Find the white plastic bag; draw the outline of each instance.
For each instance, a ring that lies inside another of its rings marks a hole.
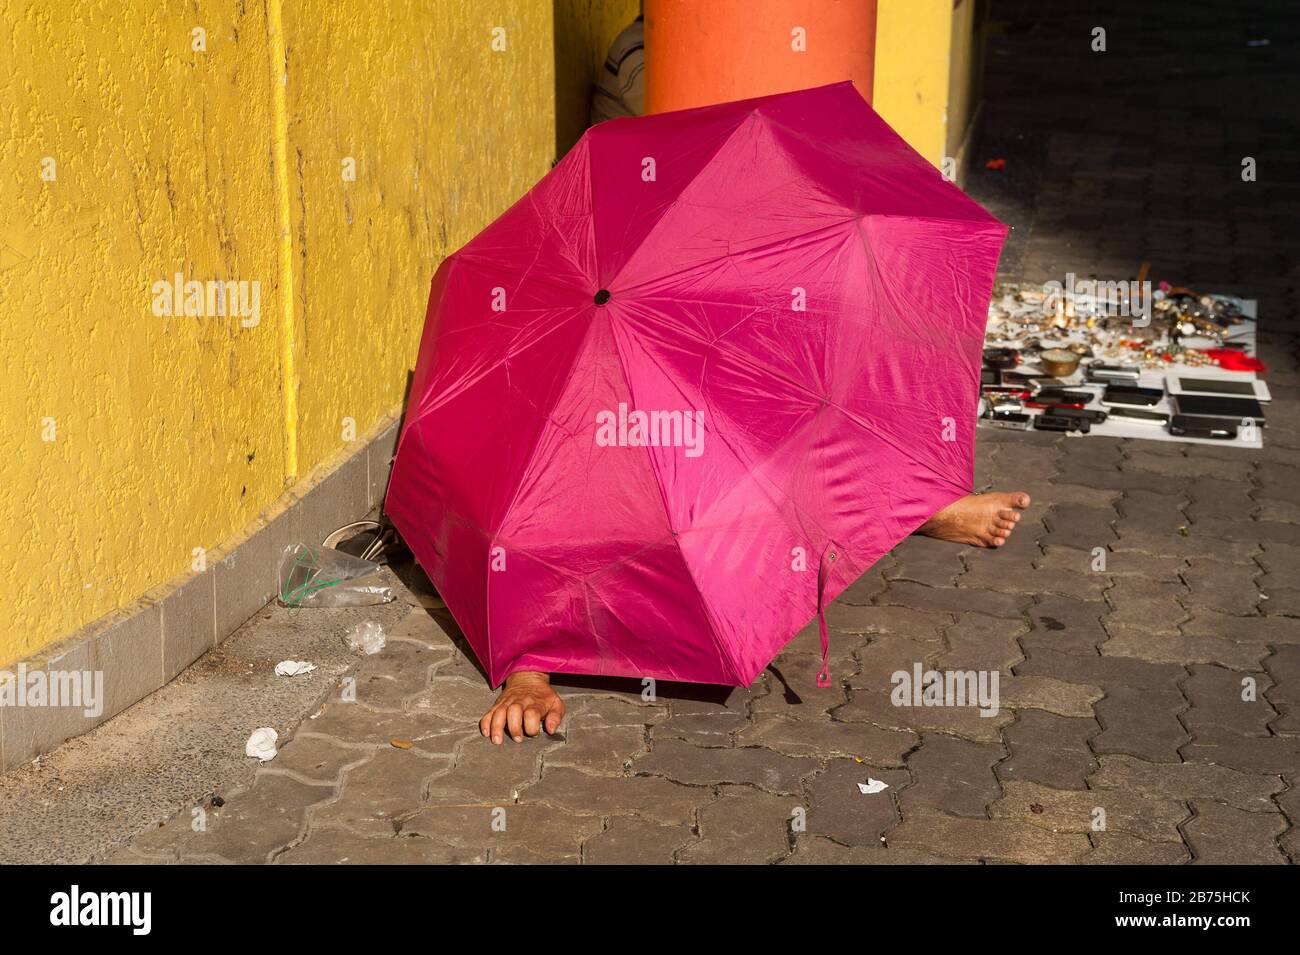
[[[391,589],[380,577],[381,565],[326,547],[315,547],[300,543],[286,547],[279,567],[280,604],[290,607],[332,608],[368,606],[390,602],[395,598]]]
[[[344,642],[349,650],[367,655],[371,655],[380,652],[386,646],[386,636],[382,626],[378,623],[373,621],[365,621],[355,626],[344,635]]]

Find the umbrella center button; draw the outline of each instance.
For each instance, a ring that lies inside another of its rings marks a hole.
[[[612,294],[606,289],[601,289],[594,294],[594,303],[598,306],[604,306],[609,300]]]

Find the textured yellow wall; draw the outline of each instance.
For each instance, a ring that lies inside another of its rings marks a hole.
[[[0,666],[33,652],[191,567],[193,548],[218,548],[272,504],[292,480],[341,449],[344,417],[354,419],[358,437],[399,404],[422,322],[428,284],[439,259],[500,213],[547,169],[555,149],[552,0],[398,0],[383,4],[122,0],[114,3],[0,0],[0,344],[6,381],[0,395],[0,603],[10,614],[0,636]],[[260,318],[155,316],[152,285],[179,272],[187,279],[260,282]],[[356,159],[356,181],[344,181],[341,162]],[[492,50],[494,27],[504,28],[505,51]]]
[[[912,147],[937,166],[941,165],[947,140],[953,10],[952,0],[878,0],[878,7],[873,107]],[[974,1],[965,0],[963,7]]]

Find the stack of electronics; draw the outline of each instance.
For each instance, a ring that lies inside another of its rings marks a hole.
[[[1064,349],[1048,349],[1037,356],[1039,371],[1022,365],[1022,356],[1015,348],[995,348],[985,350],[981,386],[981,414],[991,425],[1006,428],[1210,443],[1233,443],[1244,448],[1261,448],[1266,406],[1271,398],[1266,383],[1249,373],[1226,372],[1216,368],[1148,373],[1135,364],[1112,363],[1096,360],[1084,365],[1078,355]]]

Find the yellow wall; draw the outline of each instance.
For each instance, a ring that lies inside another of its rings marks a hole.
[[[950,68],[954,13],[952,0],[878,0],[873,107],[916,150],[937,166],[941,165],[948,139]],[[963,0],[962,7],[972,7],[974,0]]]
[[[0,362],[7,376],[0,398],[0,600],[9,617],[0,633],[0,666],[31,653],[190,568],[194,547],[217,549],[271,505],[287,486],[341,449],[344,417],[354,419],[358,438],[399,404],[423,319],[429,280],[440,257],[473,235],[549,169],[555,146],[553,0],[393,0],[380,4],[125,0],[71,4],[61,0],[0,0],[0,118]],[[156,317],[152,284],[178,272],[187,279],[260,281],[260,322],[245,328],[239,317]],[[492,27],[505,27],[506,51],[492,51]],[[356,182],[344,182],[341,163],[356,158]],[[192,50],[194,28],[206,30],[206,51]],[[42,180],[46,156],[54,161],[55,180]]]

